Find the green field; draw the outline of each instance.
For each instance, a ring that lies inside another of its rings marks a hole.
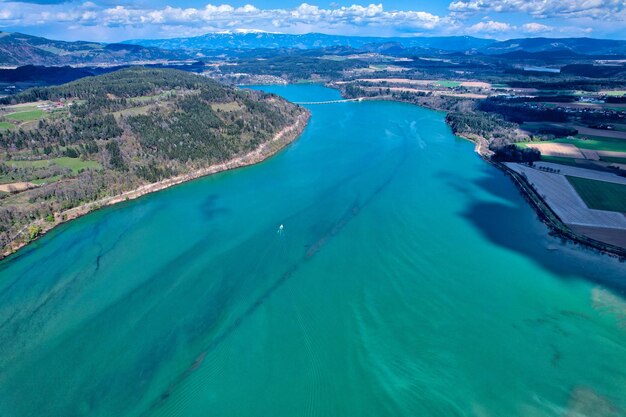
[[[344,61],[348,59],[348,58],[344,56],[334,55],[324,55],[319,58],[320,59],[321,59],[333,61]]]
[[[571,144],[581,149],[586,149],[599,151],[603,151],[626,152],[626,138],[616,138],[588,135],[581,135],[579,134],[574,137],[558,138],[553,140],[547,141],[519,142],[516,145],[520,147],[526,147],[526,143],[558,143]]]
[[[601,91],[602,94],[606,94],[608,96],[615,96],[617,97],[626,95],[626,90],[614,90],[612,91],[608,90],[604,90],[606,91]]]
[[[55,158],[51,160],[53,163],[65,168],[68,168],[72,170],[74,174],[77,174],[79,170],[84,169],[90,169],[99,170],[103,168],[100,163],[96,161],[82,160],[78,158],[60,157],[62,158]]]
[[[16,182],[16,180],[9,175],[0,175],[0,184],[4,184]]]
[[[626,164],[626,158],[622,157],[601,156],[600,156],[600,160],[603,161],[613,163],[622,164]]]
[[[173,90],[167,90],[157,94],[140,96],[136,97],[129,98],[128,100],[134,103],[140,103],[161,99],[167,99],[175,96],[175,91]]]
[[[98,170],[103,168],[100,163],[96,161],[82,160],[78,158],[60,157],[58,158],[54,158],[47,160],[40,160],[30,161],[26,160],[18,161],[8,161],[7,164],[16,167],[23,167],[40,168],[48,166],[50,164],[54,164],[64,168],[72,169],[73,174],[77,174],[82,169],[91,169]]]
[[[36,160],[32,161],[28,160],[13,160],[11,161],[7,161],[6,164],[13,167],[22,168],[38,168],[47,167],[51,160]]]
[[[567,179],[577,192],[589,208],[594,209],[621,212],[626,213],[626,185],[617,184],[613,183],[576,177],[566,176]]]
[[[12,123],[6,122],[0,122],[0,129],[12,129],[14,127]]]
[[[121,116],[126,116],[124,117],[139,115],[143,115],[148,114],[149,111],[155,107],[152,105],[147,105],[143,106],[133,107],[111,113],[117,118]]]
[[[541,161],[546,162],[563,165],[566,165],[581,168],[589,169],[593,170],[606,171],[606,168],[602,165],[591,160],[583,159],[578,159],[565,157],[549,156],[541,155]]]
[[[58,181],[63,177],[60,175],[56,175],[58,176],[54,176],[46,178],[40,179],[36,179],[29,182],[31,182],[35,184],[40,185],[54,182]]]
[[[582,135],[577,135],[572,143],[576,146],[583,149],[600,150],[622,152],[626,152],[626,139],[614,138],[600,136]],[[556,140],[561,141],[562,139]]]
[[[456,81],[449,81],[443,80],[445,81],[439,81],[434,84],[445,88],[452,88],[460,86],[461,83]]]
[[[226,112],[237,111],[241,110],[242,109],[240,105],[236,102],[232,101],[234,102],[224,103],[219,103],[211,104],[211,108],[216,111],[218,110]]]
[[[141,103],[158,99],[161,96],[159,95],[151,95],[149,96],[142,96],[129,98],[128,100],[133,103]]]
[[[4,109],[8,112],[14,113],[17,112],[21,112],[37,110],[38,109],[36,105],[32,104],[19,104],[21,105],[16,105],[8,106]]]
[[[626,139],[613,138],[594,136],[585,135],[583,140],[580,134],[575,138],[561,138],[549,141],[536,142],[539,143],[563,143],[572,144],[579,148],[584,149],[621,152],[626,152]]]
[[[581,164],[580,164],[576,162],[577,160],[573,158],[550,156],[542,155],[541,157],[541,161],[553,163],[557,164],[581,167]]]
[[[44,114],[43,110],[36,109],[38,110],[34,110],[19,112],[11,113],[6,115],[5,118],[19,121],[28,121],[37,120],[41,118]]]

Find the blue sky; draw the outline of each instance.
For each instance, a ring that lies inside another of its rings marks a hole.
[[[554,37],[586,36],[601,38],[626,39],[626,0],[389,0],[374,2],[342,1],[260,0],[212,2],[197,0],[183,2],[168,0],[89,0],[85,1],[41,0],[16,1],[0,0],[0,30],[15,31],[58,39],[112,42],[135,38],[163,38],[198,35],[209,32],[257,30],[284,33],[319,32],[333,34],[391,36],[431,36],[464,35],[500,39],[543,36]]]

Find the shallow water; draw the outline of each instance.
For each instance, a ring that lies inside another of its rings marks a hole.
[[[0,265],[0,415],[5,416],[400,416],[618,416],[626,413],[626,276],[624,263],[551,238],[507,177],[475,156],[472,144],[452,136],[442,114],[406,104],[384,102],[353,102],[309,106],[313,116],[302,137],[281,153],[260,165],[208,177],[99,211],[62,226]],[[336,91],[310,86],[263,87],[297,102],[339,98]]]

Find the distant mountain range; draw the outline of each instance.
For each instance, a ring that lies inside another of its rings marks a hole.
[[[19,33],[0,32],[0,65],[22,65],[26,64],[45,65],[94,64],[122,64],[139,61],[172,60],[180,60],[189,59],[189,53],[181,51],[163,50],[156,48],[125,44],[108,44],[82,41],[70,42],[53,40]]]
[[[626,40],[616,40],[585,38],[522,38],[520,39],[514,39],[492,43],[480,49],[480,52],[488,54],[502,54],[516,52],[527,52],[531,53],[554,52],[562,53],[567,52],[574,54],[589,55],[626,55]]]
[[[50,66],[69,65],[122,65],[135,62],[188,60],[199,57],[203,53],[209,55],[228,51],[239,54],[255,49],[295,49],[308,50],[320,48],[355,50],[407,55],[451,53],[499,55],[508,59],[527,59],[557,56],[563,58],[579,55],[604,56],[626,56],[626,41],[585,38],[565,38],[561,39],[539,38],[526,38],[497,41],[466,36],[434,37],[396,37],[390,38],[329,35],[316,33],[297,35],[256,32],[209,33],[201,36],[169,39],[133,40],[111,44],[81,41],[71,42],[59,41],[18,33],[0,32],[0,65],[46,65]]]
[[[312,33],[297,35],[262,32],[250,32],[246,33],[234,32],[224,32],[222,33],[210,33],[195,37],[146,40],[141,39],[125,41],[124,44],[133,44],[172,50],[192,50],[243,49],[258,49],[262,48],[273,49],[286,48],[311,49],[344,46],[358,49],[373,45],[394,43],[406,48],[420,48],[453,51],[462,51],[481,48],[491,45],[494,41],[466,36],[436,37],[368,37],[331,35]]]
[[[560,39],[542,38],[527,38],[497,41],[466,36],[432,37],[394,37],[390,38],[329,35],[314,33],[299,35],[279,34],[263,32],[240,33],[236,32],[229,33],[210,33],[196,37],[144,40],[130,40],[122,43],[172,50],[185,50],[194,51],[228,49],[250,49],[265,48],[270,49],[287,48],[310,49],[343,46],[357,49],[378,50],[383,46],[396,48],[446,51],[451,52],[469,52],[489,54],[502,54],[514,52],[548,52],[557,51],[588,55],[626,55],[626,41],[585,38],[564,38]]]

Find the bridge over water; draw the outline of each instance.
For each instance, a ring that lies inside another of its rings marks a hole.
[[[334,100],[324,101],[320,101],[300,102],[294,102],[295,104],[302,105],[309,105],[328,104],[332,104],[336,103],[349,102],[362,101],[365,99],[361,97],[362,98],[344,99]]]

